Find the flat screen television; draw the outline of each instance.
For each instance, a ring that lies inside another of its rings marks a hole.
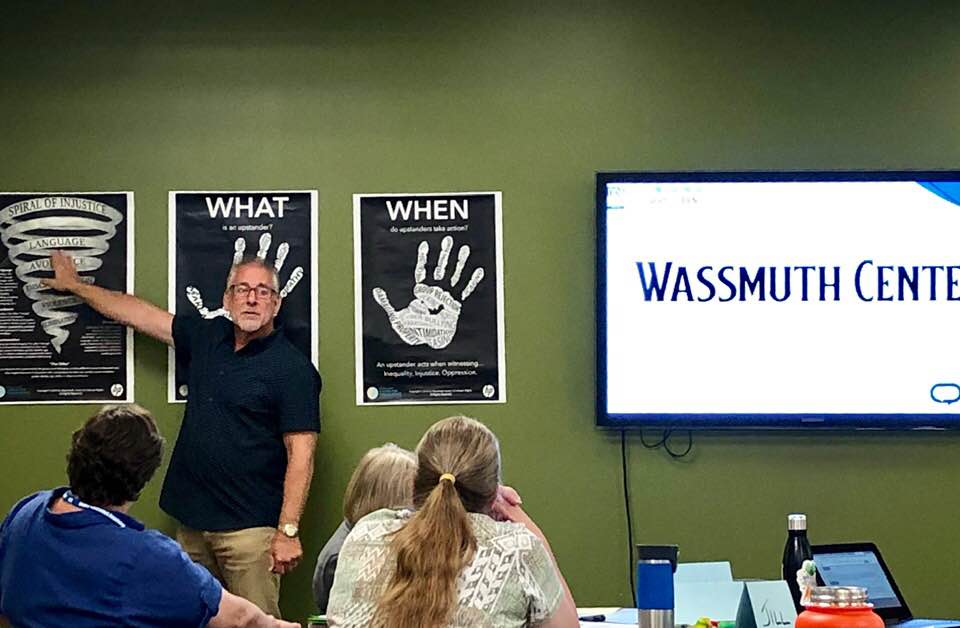
[[[597,251],[597,425],[601,427],[907,429],[960,427],[960,212],[960,171],[680,172],[598,173],[596,183]]]

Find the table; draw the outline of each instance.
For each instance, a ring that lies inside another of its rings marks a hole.
[[[583,616],[603,614],[605,615],[612,614],[621,607],[579,607],[577,610],[578,616]],[[604,622],[580,622],[581,628],[627,628],[625,624],[616,624]]]

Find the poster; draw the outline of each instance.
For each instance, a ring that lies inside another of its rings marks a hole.
[[[100,315],[72,294],[59,293],[42,285],[39,280],[53,276],[49,258],[51,251],[61,249],[73,256],[83,281],[117,291],[133,293],[133,223],[134,203],[133,192],[66,193],[0,193],[0,241],[3,250],[0,263],[0,403],[116,403],[133,401],[133,331]]]
[[[274,324],[282,327],[288,339],[308,357],[314,365],[318,366],[317,319],[317,225],[318,192],[314,191],[174,191],[169,193],[169,284],[168,307],[172,313],[188,312],[211,318],[227,315],[222,302],[230,266],[245,255],[255,254],[278,269],[283,303]],[[185,366],[177,363],[172,347],[168,352],[168,402],[185,401],[189,393]]]
[[[501,403],[506,402],[501,231],[501,194],[497,191],[450,194],[354,194],[356,392],[358,405],[448,403]]]

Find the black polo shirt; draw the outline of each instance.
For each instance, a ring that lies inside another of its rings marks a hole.
[[[320,431],[319,410],[320,376],[308,358],[288,341],[280,328],[268,337],[252,341],[240,351],[234,351],[234,325],[223,317],[207,321],[197,316],[175,315],[173,322],[173,337],[177,359],[188,366],[189,395],[180,431],[173,451],[160,498],[161,508],[186,526],[199,530],[218,531],[277,525],[282,502],[287,458],[282,436],[287,432]]]

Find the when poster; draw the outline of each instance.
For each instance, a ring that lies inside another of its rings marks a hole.
[[[53,276],[49,256],[53,250],[63,250],[73,257],[83,281],[117,291],[133,293],[133,226],[134,200],[132,192],[67,193],[0,193],[0,241],[2,245],[0,268],[0,403],[80,403],[129,402],[133,400],[133,331],[100,315],[73,295],[55,292],[41,284],[41,279]]]
[[[293,344],[318,366],[317,321],[317,191],[178,191],[169,193],[169,285],[168,306],[173,313],[187,312],[210,318],[227,315],[222,306],[228,272],[233,263],[245,255],[255,254],[278,268],[283,303],[275,322]],[[168,352],[168,401],[184,401],[188,394],[186,369],[176,361],[173,349]]]
[[[357,405],[444,403],[499,403],[506,402],[501,232],[501,196],[498,191],[454,194],[432,194],[354,195],[356,387]]]

